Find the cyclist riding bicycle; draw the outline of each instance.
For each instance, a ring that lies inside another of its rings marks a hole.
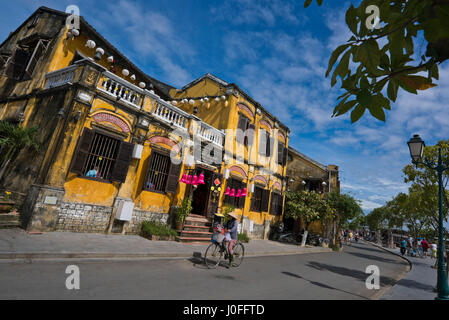
[[[229,262],[230,260],[229,266],[232,266],[234,258],[233,255],[233,248],[238,239],[238,220],[237,222],[238,217],[234,211],[229,213],[228,212],[228,217],[229,215],[230,219],[225,225],[226,234],[225,241],[227,242],[229,253]]]

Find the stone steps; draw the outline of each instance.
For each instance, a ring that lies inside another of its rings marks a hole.
[[[211,229],[212,224],[210,220],[207,219],[203,216],[196,215],[191,213],[186,219],[183,231],[178,231],[179,235],[175,240],[182,243],[191,243],[205,244],[211,241],[212,234]]]
[[[11,213],[6,213],[8,214],[3,213],[1,214],[0,215],[0,229],[4,229],[19,228],[21,225],[19,217],[19,214]]]

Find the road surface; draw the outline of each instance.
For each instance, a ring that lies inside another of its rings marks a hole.
[[[10,262],[0,262],[0,299],[108,299],[209,300],[223,299],[242,300],[355,299],[379,299],[400,278],[408,272],[408,263],[399,257],[368,244],[359,243],[351,246],[346,246],[343,252],[248,258],[244,260],[240,268],[234,269],[219,268],[215,270],[208,270],[199,259],[181,260],[167,260],[89,261],[83,260]],[[66,268],[70,265],[76,265],[80,272],[80,290],[70,290],[66,289],[66,279],[72,274],[66,274]],[[366,274],[366,267],[376,265],[380,271],[380,290],[368,290],[365,283],[370,274]]]

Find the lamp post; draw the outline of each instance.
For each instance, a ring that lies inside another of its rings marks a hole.
[[[424,141],[420,137],[419,135],[415,135],[408,143],[412,160],[412,163],[416,165],[421,164],[437,172],[438,176],[439,194],[439,235],[438,254],[437,287],[438,295],[436,300],[449,300],[449,289],[446,271],[446,265],[444,259],[444,239],[443,216],[443,189],[442,176],[443,172],[449,169],[449,164],[443,164],[441,152],[441,146],[439,146],[438,161],[437,165],[432,161],[426,158],[422,161],[425,145]]]

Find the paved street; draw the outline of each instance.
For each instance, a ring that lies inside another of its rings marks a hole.
[[[0,262],[0,299],[176,299],[212,299],[255,300],[274,299],[285,300],[308,299],[379,299],[400,278],[408,271],[408,263],[402,259],[372,245],[362,243],[347,247],[340,253],[326,253],[247,258],[239,269],[220,268],[216,270],[209,270],[198,260],[193,259],[163,260],[94,261],[58,261]],[[80,291],[70,291],[66,289],[65,283],[68,276],[65,272],[67,265],[78,265],[80,272]],[[364,272],[369,265],[377,265],[380,270],[380,290],[368,290],[365,285],[365,281],[369,275]]]
[[[382,300],[434,300],[437,294],[433,291],[437,283],[437,270],[430,267],[435,265],[436,260],[429,257],[425,258],[413,257],[407,257],[411,262],[413,266],[411,271],[404,276],[386,295],[382,297]],[[400,253],[400,248],[395,249],[387,249],[398,254]]]

